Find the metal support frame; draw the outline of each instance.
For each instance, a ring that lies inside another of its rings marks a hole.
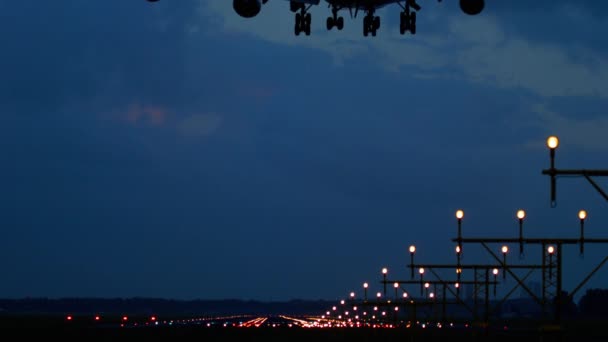
[[[548,304],[555,304],[555,309],[554,318],[556,322],[561,323],[561,305],[564,298],[562,298],[562,265],[563,245],[576,245],[582,243],[608,243],[608,239],[594,239],[558,238],[465,238],[453,238],[452,241],[463,243],[480,243],[500,265],[505,271],[509,273],[528,294],[545,310]],[[510,243],[539,244],[543,250],[543,257],[541,265],[508,265],[488,247],[488,243]],[[515,268],[527,268],[532,270],[541,268],[542,273],[542,298],[538,298],[511,269]],[[608,261],[607,256],[585,279],[577,289],[579,288]],[[555,251],[551,254],[546,251],[547,246],[555,246]],[[548,301],[548,299],[555,299],[555,303]]]
[[[557,203],[556,200],[556,181],[558,176],[583,176],[605,200],[608,201],[608,194],[590,177],[601,176],[608,176],[608,170],[604,169],[557,169],[555,166],[555,151],[559,144],[557,137],[552,136],[547,139],[547,145],[550,150],[550,168],[542,170],[542,174],[550,176],[551,202],[551,207],[556,207]]]

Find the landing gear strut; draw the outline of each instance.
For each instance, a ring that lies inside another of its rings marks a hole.
[[[327,18],[327,30],[330,30],[335,26],[338,30],[342,30],[344,26],[344,19],[342,16],[338,17],[338,10],[339,10],[336,6],[332,6],[332,16]]]
[[[305,33],[305,35],[309,36],[311,31],[311,14],[307,12],[307,8],[306,8],[305,4],[297,4],[293,2],[291,3],[292,9],[295,12],[300,11],[295,14],[295,23],[294,32],[297,37],[301,32]]]
[[[374,15],[374,9],[372,8],[367,11],[367,15],[364,17],[363,24],[363,34],[367,37],[371,32],[372,36],[376,36],[377,32],[377,31],[380,27],[380,17]]]
[[[406,1],[404,11],[400,13],[400,34],[402,35],[409,30],[412,34],[416,34],[416,11],[411,11],[410,6],[410,1]]]

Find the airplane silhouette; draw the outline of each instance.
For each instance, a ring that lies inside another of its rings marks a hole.
[[[349,10],[351,18],[356,18],[359,11],[364,11],[366,14],[363,20],[363,32],[364,36],[372,35],[376,37],[377,31],[380,27],[380,17],[374,14],[376,10],[390,4],[398,4],[402,9],[400,16],[400,34],[404,34],[409,31],[412,34],[416,34],[416,16],[421,7],[416,0],[325,0],[332,12],[332,16],[328,17],[326,23],[327,30],[332,30],[335,26],[338,30],[342,30],[344,26],[344,18],[338,15],[340,10]],[[305,34],[310,36],[311,28],[311,15],[308,10],[314,5],[319,5],[322,0],[283,0],[290,2],[290,10],[295,13],[295,24],[294,31],[295,35]],[[269,0],[233,0],[233,7],[236,13],[242,17],[251,18],[259,14],[263,6]],[[476,15],[482,12],[485,6],[485,0],[459,0],[459,4],[462,11],[469,15]],[[157,2],[160,0],[146,0],[149,2]],[[436,0],[440,2],[443,0]]]

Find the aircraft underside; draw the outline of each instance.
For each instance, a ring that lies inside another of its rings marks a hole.
[[[401,35],[407,33],[416,34],[417,28],[417,13],[421,8],[419,4],[414,0],[405,0],[401,1],[389,0],[326,0],[331,11],[331,15],[326,19],[326,27],[328,31],[333,29],[342,30],[344,26],[344,18],[338,14],[342,11],[348,10],[350,14],[351,18],[356,18],[360,12],[364,12],[363,21],[363,36],[376,36],[381,24],[381,18],[375,14],[377,10],[389,4],[396,4],[401,7],[399,31]],[[308,11],[313,4],[302,3],[298,1],[290,1],[290,10],[295,13],[295,24],[294,31],[295,35],[305,34],[310,36],[312,18]],[[485,6],[485,0],[459,0],[460,6],[463,12],[470,15],[475,15],[480,13]],[[243,0],[233,0],[238,2]]]
[[[376,36],[381,24],[381,18],[376,14],[376,10],[390,4],[397,4],[401,9],[399,30],[402,35],[408,32],[416,35],[417,28],[416,24],[417,13],[421,8],[416,0],[325,0],[332,14],[326,19],[326,27],[328,31],[334,28],[341,31],[344,27],[344,17],[338,15],[344,11],[348,11],[351,18],[357,18],[359,13],[363,13],[363,36]],[[312,6],[320,4],[321,0],[290,0],[290,9],[295,15],[294,35],[310,35],[311,31],[312,16],[309,11]],[[269,0],[233,0],[233,8],[238,15],[247,18],[255,17],[261,11],[262,7]],[[485,6],[485,0],[458,0],[462,11],[469,15],[476,15],[482,12]],[[156,2],[160,0],[146,0],[150,2]]]

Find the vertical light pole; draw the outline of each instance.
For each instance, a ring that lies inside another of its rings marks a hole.
[[[398,298],[398,293],[399,283],[397,282],[394,283],[395,295],[395,302],[397,302]]]
[[[458,210],[457,210],[455,215],[456,215],[458,226],[458,246],[462,251],[462,220],[464,216],[464,211],[460,209]]]
[[[494,286],[493,290],[494,294],[494,297],[496,297],[496,288],[497,276],[499,272],[497,268],[495,268],[493,269],[494,281]]]
[[[519,210],[518,210],[516,214],[519,224],[519,239],[520,253],[520,257],[523,256],[523,221],[526,215],[525,211],[521,209]]]
[[[460,245],[458,245],[455,247],[455,251],[457,256],[457,267],[460,268],[461,262],[461,254],[462,250]]]
[[[388,271],[386,267],[382,269],[383,279],[383,283],[384,295],[386,298],[386,289],[387,273]]]
[[[425,293],[425,297],[427,298],[429,297],[429,291],[430,283],[426,282],[424,285],[426,295]]]
[[[578,214],[578,215],[580,222],[580,255],[583,256],[584,252],[584,223],[587,216],[587,212],[584,210],[580,210]]]
[[[368,284],[366,281],[364,284],[363,282],[364,294],[364,301],[367,302],[367,294]]]
[[[549,279],[553,278],[552,277],[552,257],[555,251],[554,247],[552,246],[548,246],[547,251],[547,252],[549,256]],[[559,293],[558,295],[560,295]]]
[[[549,172],[551,177],[551,207],[556,207],[556,180],[555,157],[555,151],[559,144],[559,139],[555,136],[550,136],[546,141],[547,146],[550,150],[550,168]]]
[[[423,293],[423,275],[425,271],[423,267],[419,268],[420,280],[420,284],[421,296]]]
[[[413,245],[412,244],[409,248],[410,255],[410,259],[411,263],[410,262],[411,274],[411,279],[415,278],[414,277],[414,254],[416,250],[416,247]]]
[[[507,260],[508,246],[504,245],[505,246],[502,246],[501,250],[503,254],[503,262],[504,266],[503,269],[503,280],[507,279],[506,278],[506,266]]]

